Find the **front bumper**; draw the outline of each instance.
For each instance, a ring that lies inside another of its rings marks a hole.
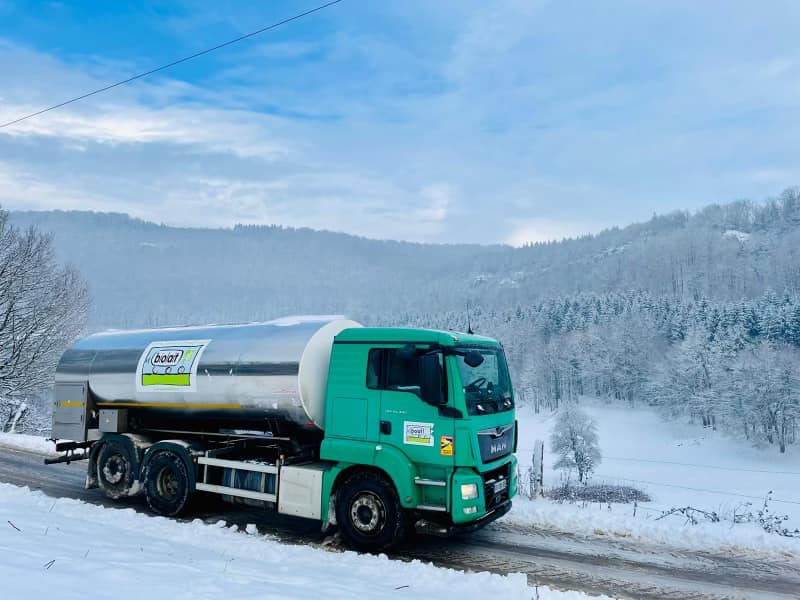
[[[416,522],[415,527],[417,532],[444,537],[450,537],[464,533],[468,533],[479,529],[503,516],[511,509],[512,501],[509,499],[495,507],[492,511],[484,515],[477,520],[465,523],[449,525],[448,526],[422,519]]]

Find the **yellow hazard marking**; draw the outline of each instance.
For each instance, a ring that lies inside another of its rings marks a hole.
[[[193,403],[163,403],[155,402],[149,403],[127,402],[106,402],[102,403],[97,403],[98,406],[105,407],[155,408],[181,408],[204,409],[238,409],[242,408],[240,404],[215,404]]]
[[[80,407],[84,406],[84,402],[80,401],[63,401],[58,404],[62,407]]]
[[[443,456],[453,456],[454,450],[454,440],[452,436],[440,436],[440,454]]]

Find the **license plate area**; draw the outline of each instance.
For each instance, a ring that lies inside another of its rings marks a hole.
[[[502,479],[502,480],[495,482],[493,486],[493,490],[495,494],[498,494],[505,491],[508,487],[508,479]]]

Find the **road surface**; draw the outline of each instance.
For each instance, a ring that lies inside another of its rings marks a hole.
[[[622,539],[578,536],[567,533],[524,529],[501,521],[466,536],[447,540],[418,535],[391,554],[397,560],[417,559],[457,569],[503,573],[521,572],[526,574],[531,585],[544,585],[563,590],[577,590],[592,594],[605,594],[616,598],[665,600],[750,599],[800,599],[800,567],[794,558],[768,560],[746,555],[699,553]],[[52,497],[72,498],[106,506],[131,507],[141,512],[149,512],[141,498],[113,501],[106,499],[99,490],[84,490],[85,462],[45,466],[40,455],[0,447],[0,481],[39,490]],[[338,549],[337,541],[320,535],[318,523],[279,516],[267,511],[224,504],[211,497],[197,503],[188,519],[199,518],[212,522],[223,519],[242,528],[254,522],[261,533],[271,535],[285,542],[321,546],[333,551]]]

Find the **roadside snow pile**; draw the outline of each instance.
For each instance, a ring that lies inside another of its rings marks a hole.
[[[17,599],[50,597],[55,592],[61,600],[114,596],[116,600],[161,599],[185,599],[200,600],[227,597],[242,600],[272,598],[405,598],[434,597],[530,599],[535,593],[522,574],[502,576],[485,573],[469,574],[414,561],[410,563],[350,552],[338,553],[301,546],[284,545],[266,537],[237,532],[223,525],[209,525],[197,520],[187,523],[139,514],[131,509],[108,509],[69,499],[56,499],[12,485],[0,484],[0,577],[4,597]],[[541,600],[577,600],[588,596],[539,588]]]
[[[47,455],[55,455],[55,444],[42,437],[31,435],[12,433],[0,433],[0,447],[10,448]]]
[[[502,520],[527,530],[538,528],[550,531],[562,531],[577,535],[593,536],[600,535],[631,539],[694,551],[729,551],[766,554],[796,555],[800,561],[800,539],[782,537],[766,533],[758,526],[752,523],[733,525],[729,523],[703,523],[688,526],[682,519],[655,521],[652,515],[632,517],[633,505],[612,505],[610,511],[607,505],[589,504],[562,504],[544,499],[533,501],[516,497],[512,511]],[[638,515],[642,515],[641,504],[638,508]]]
[[[662,420],[653,410],[606,405],[586,399],[580,406],[596,420],[602,459],[590,483],[630,485],[645,492],[653,501],[634,504],[583,503],[560,503],[545,499],[529,500],[517,498],[505,522],[588,535],[611,535],[632,538],[696,550],[733,550],[800,554],[800,537],[790,538],[768,533],[755,522],[733,524],[733,516],[760,510],[769,491],[773,492],[769,508],[771,514],[788,516],[783,526],[791,530],[800,527],[800,468],[797,454],[779,454],[774,449],[760,450],[744,446],[711,430]],[[548,412],[534,414],[530,407],[520,407],[518,411],[520,434],[518,457],[523,472],[529,467],[535,440],[545,441],[544,484],[546,488],[558,487],[562,481],[562,473],[553,468],[557,458],[549,450],[549,436],[556,418]],[[678,514],[659,519],[664,512],[685,506],[718,514],[721,522],[687,523],[686,517]]]

